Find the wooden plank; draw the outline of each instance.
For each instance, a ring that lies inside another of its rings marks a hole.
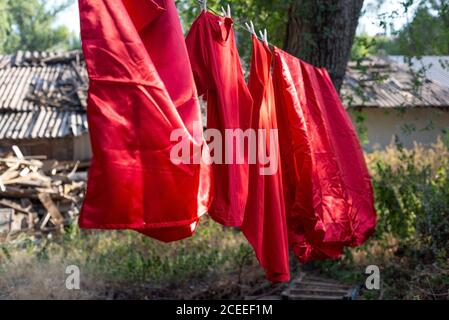
[[[20,212],[27,214],[33,214],[29,209],[25,208],[23,208],[19,205],[11,201],[5,200],[6,199],[1,199],[0,201],[0,205],[7,207],[8,207],[17,211]]]
[[[289,295],[289,299],[292,300],[343,300],[343,298],[342,296],[330,295],[308,295],[304,294],[302,295]]]
[[[40,228],[42,231],[46,226],[47,224],[51,217],[51,216],[48,212],[42,219],[40,223],[39,229]]]
[[[343,297],[348,295],[349,294],[349,290],[342,290],[338,288],[336,288],[330,287],[326,289],[320,288],[306,287],[304,288],[294,288],[290,289],[290,294],[294,294],[323,295],[338,295]]]
[[[46,187],[50,188],[51,186],[51,181],[46,181],[42,179],[37,179],[33,178],[30,174],[30,176],[23,177],[19,177],[12,179],[3,182],[4,186],[12,185],[16,185],[30,187]]]
[[[11,198],[16,198],[20,199],[23,198],[38,199],[38,193],[46,193],[50,195],[52,199],[57,200],[64,199],[72,201],[75,200],[71,197],[61,194],[57,191],[52,189],[44,188],[31,188],[27,189],[19,188],[12,186],[7,186],[5,191],[0,191],[0,197]]]
[[[18,170],[20,166],[19,164],[15,164],[11,166],[0,175],[0,185],[3,186],[1,189],[3,191],[7,190],[4,188],[5,186],[10,180],[15,178],[19,176],[19,174]]]
[[[59,226],[63,225],[64,221],[64,219],[59,210],[51,198],[51,196],[47,193],[40,193],[39,192],[38,197],[41,202],[50,215],[53,223],[55,226]]]
[[[322,287],[337,287],[341,289],[349,289],[350,286],[342,284],[330,283],[314,281],[309,281],[306,279],[301,282],[298,282],[299,286],[304,286],[309,285],[307,286]]]
[[[11,198],[27,198],[36,199],[37,197],[37,191],[33,189],[26,189],[26,190],[19,188],[11,186],[7,186],[4,191],[0,190],[0,197]]]
[[[37,160],[33,159],[29,160],[24,160],[26,159],[21,160],[17,158],[14,158],[10,157],[8,158],[0,158],[0,163],[4,163],[8,165],[9,166],[16,165],[16,164],[41,168],[43,165],[42,161]]]
[[[303,273],[300,278],[293,280],[288,289],[287,289],[281,294],[285,299],[296,300],[339,300],[352,299],[352,290],[351,286],[337,282],[337,281],[318,275]]]
[[[13,151],[16,156],[19,160],[24,160],[24,156],[22,152],[18,146],[17,145],[13,145],[12,148]]]

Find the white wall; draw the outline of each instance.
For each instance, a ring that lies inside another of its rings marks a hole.
[[[394,140],[394,135],[398,135],[401,142],[406,148],[412,148],[415,141],[427,146],[437,141],[438,136],[442,136],[442,129],[449,129],[449,111],[446,111],[433,108],[417,108],[400,111],[399,109],[366,108],[361,111],[365,118],[364,125],[367,129],[369,143],[363,147],[368,151],[383,149]],[[355,126],[357,126],[354,113],[351,109],[349,112]],[[415,130],[407,130],[407,127]]]
[[[385,148],[394,141],[394,135],[398,135],[400,140],[406,148],[412,148],[415,141],[428,146],[437,141],[438,136],[442,135],[442,129],[446,128],[449,132],[449,111],[432,108],[420,108],[408,109],[402,112],[397,109],[375,108],[366,108],[361,111],[365,118],[364,125],[368,131],[368,137],[369,143],[363,146],[366,151],[371,151]],[[91,146],[88,133],[73,139],[74,146],[73,153],[74,160],[90,160],[92,156]],[[349,109],[349,113],[356,127],[355,115],[353,111]],[[403,132],[406,127],[414,128],[413,132]]]

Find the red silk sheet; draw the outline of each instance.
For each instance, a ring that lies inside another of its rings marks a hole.
[[[272,54],[270,48],[253,36],[253,50],[249,81],[249,88],[254,101],[254,106],[252,120],[252,128],[256,131],[265,129],[265,135],[266,147],[259,147],[261,136],[257,136],[258,152],[262,151],[274,155],[271,159],[278,162],[277,169],[273,174],[263,175],[261,169],[267,167],[257,157],[257,163],[250,165],[248,202],[242,227],[242,231],[254,249],[261,266],[266,270],[266,278],[273,282],[285,282],[290,280],[289,267],[289,253],[282,179],[282,171],[280,167],[280,157],[278,137],[273,131],[277,129],[276,108],[273,84],[271,73]]]
[[[359,246],[373,233],[376,222],[376,215],[373,203],[373,191],[370,178],[359,142],[349,117],[343,107],[326,70],[314,67],[275,47],[274,79],[277,102],[278,121],[289,238],[290,244],[295,254],[302,262],[330,258],[338,258],[341,254],[344,246]]]
[[[201,121],[199,104],[178,15],[173,0],[136,1],[130,0],[79,0],[82,42],[90,81],[88,100],[88,117],[93,153],[86,196],[82,210],[79,223],[82,228],[109,229],[133,229],[163,241],[175,241],[192,235],[200,215],[206,212],[209,201],[209,182],[206,170],[201,170],[201,164],[186,164],[174,165],[170,159],[170,151],[175,143],[169,140],[174,129],[180,129],[192,148],[202,146],[202,130],[194,132],[192,123]]]
[[[239,56],[235,43],[232,19],[217,16],[204,10],[194,22],[187,36],[186,41],[194,76],[199,95],[203,95],[207,101],[207,129],[217,129],[224,138],[226,129],[240,129],[244,131],[251,127],[252,99],[244,78]],[[210,216],[216,221],[226,226],[242,226],[248,191],[248,176],[249,172],[247,154],[246,152],[244,162],[240,164],[234,161],[230,164],[225,163],[224,151],[220,163],[215,162],[212,167],[214,186],[213,200],[209,212]],[[223,138],[223,150],[236,150],[236,145],[225,144],[225,139]]]

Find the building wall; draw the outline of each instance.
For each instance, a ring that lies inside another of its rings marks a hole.
[[[74,144],[74,160],[86,161],[91,159],[92,157],[92,152],[90,140],[89,135],[90,134],[86,133],[81,136],[75,138],[73,142]]]
[[[17,145],[25,156],[45,156],[49,159],[64,160],[79,160],[83,161],[90,160],[92,154],[88,135],[87,133],[79,137],[72,137],[56,139],[43,139],[21,140],[0,140],[0,147],[1,151],[11,151],[12,145]]]
[[[361,112],[365,117],[364,126],[366,126],[369,143],[363,147],[366,151],[381,150],[393,142],[396,134],[401,142],[406,148],[412,148],[415,142],[428,146],[437,141],[438,137],[443,135],[442,129],[449,129],[449,111],[430,108],[417,108],[400,111],[399,109],[365,108]],[[356,127],[355,115],[354,111],[349,111],[351,117]]]

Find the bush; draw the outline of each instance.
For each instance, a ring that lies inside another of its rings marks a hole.
[[[377,231],[377,239],[381,238],[386,234],[392,234],[401,244],[431,250],[437,256],[449,246],[449,150],[441,141],[428,150],[417,145],[413,150],[406,150],[399,147],[390,147],[383,153],[374,153],[368,157],[372,174],[376,200],[376,207],[379,217]]]
[[[359,281],[362,285],[365,278],[364,272],[366,265],[375,264],[381,268],[382,288],[381,292],[366,292],[366,298],[411,299],[449,299],[449,261],[448,257],[449,243],[449,148],[440,140],[438,143],[427,149],[417,145],[411,150],[402,149],[400,145],[389,147],[385,150],[372,153],[366,156],[372,178],[375,195],[375,204],[378,216],[378,222],[375,236],[362,246],[358,248],[348,250],[340,261],[327,261],[313,264],[323,272],[343,280]]]

